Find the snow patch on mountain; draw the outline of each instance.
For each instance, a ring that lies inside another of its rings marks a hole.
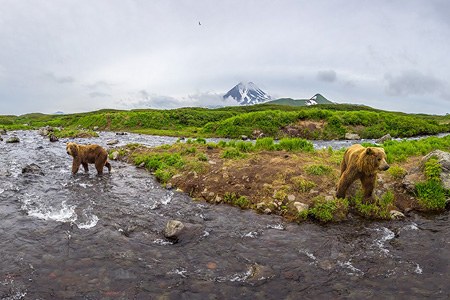
[[[242,105],[251,105],[265,102],[271,100],[271,96],[268,95],[252,82],[244,83],[240,82],[223,96],[224,99],[232,98]]]

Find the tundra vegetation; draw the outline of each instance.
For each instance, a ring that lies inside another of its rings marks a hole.
[[[279,105],[262,104],[250,106],[226,107],[213,109],[199,108],[182,108],[170,110],[160,110],[150,109],[123,111],[119,110],[102,110],[84,113],[57,115],[49,115],[36,113],[17,116],[0,116],[0,128],[11,129],[36,129],[47,125],[66,130],[56,135],[64,136],[76,135],[78,131],[94,129],[108,131],[127,131],[139,133],[189,137],[214,137],[239,138],[243,135],[250,137],[272,137],[276,138],[291,137],[296,137],[308,139],[342,139],[347,132],[358,134],[362,138],[378,138],[388,133],[394,137],[410,137],[420,135],[428,135],[443,132],[450,132],[450,115],[444,116],[435,116],[383,111],[364,106],[343,104],[321,105],[306,107],[296,107]]]

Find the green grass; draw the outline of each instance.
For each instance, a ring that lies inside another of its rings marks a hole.
[[[416,189],[416,193],[420,206],[428,210],[434,210],[439,211],[445,209],[446,199],[446,193],[449,193],[442,186],[440,182],[435,180],[429,180],[417,183],[415,187]]]
[[[238,196],[237,194],[233,193],[227,193],[229,192],[225,193],[223,198],[223,202],[226,203],[236,206],[240,207],[241,209],[245,209],[250,207],[251,205],[250,201],[244,196]]]
[[[221,157],[227,159],[240,159],[245,158],[248,156],[244,153],[235,148],[229,148],[227,149],[226,149],[222,152]]]
[[[442,170],[437,158],[432,156],[425,164],[424,168],[424,172],[427,179],[426,181],[417,183],[415,186],[417,198],[420,205],[424,208],[428,210],[437,210],[437,211],[445,209],[447,195],[450,194],[449,191],[445,190],[442,185],[441,181],[440,176]]]
[[[179,153],[172,154],[170,153],[149,153],[147,154],[136,154],[133,156],[134,164],[136,165],[140,165],[143,163],[146,168],[154,173],[155,177],[162,183],[164,184],[168,182],[176,172],[176,171],[184,167],[185,162]]]
[[[333,168],[329,166],[321,164],[313,164],[315,165],[310,165],[305,168],[305,172],[310,175],[314,175],[319,176],[331,174],[333,172]]]
[[[401,179],[405,177],[407,175],[407,171],[403,168],[397,165],[391,165],[389,169],[388,168],[388,173],[392,176],[397,179]]]
[[[298,138],[282,138],[276,146],[276,148],[280,150],[293,151],[299,151],[312,152],[314,151],[314,147],[312,143],[304,139]]]
[[[287,126],[295,125],[304,120],[319,121],[325,125],[309,138],[322,139],[330,139],[343,138],[346,132],[355,132],[364,138],[377,138],[388,133],[395,137],[406,137],[444,132],[450,132],[450,117],[446,116],[415,115],[396,112],[387,112],[363,106],[343,104],[321,105],[310,107],[295,107],[279,105],[261,104],[263,105],[227,107],[214,109],[198,108],[183,108],[168,110],[145,109],[125,111],[107,109],[85,113],[58,115],[30,114],[19,116],[0,116],[0,127],[8,130],[17,129],[32,129],[45,126],[62,127],[69,129],[83,128],[91,130],[98,126],[100,130],[119,131],[127,131],[148,134],[193,137],[219,137],[238,138],[242,135],[251,136],[255,130],[263,132],[266,137],[274,137],[281,138],[285,136],[283,129]]]
[[[270,137],[265,137],[267,138],[260,138],[256,140],[255,145],[255,149],[258,150],[265,150],[269,151],[277,149],[274,143],[274,139]]]
[[[450,135],[441,138],[435,137],[429,137],[424,139],[416,140],[390,141],[386,141],[383,145],[388,158],[388,163],[399,162],[404,162],[408,157],[415,156],[425,155],[429,153],[434,150],[450,151]]]
[[[394,194],[392,191],[388,191],[379,198],[375,199],[374,203],[370,203],[364,202],[363,198],[363,194],[360,190],[350,201],[351,205],[354,207],[358,214],[366,218],[373,219],[383,219],[387,220],[391,218],[390,215],[390,210],[392,209],[394,201]]]
[[[313,207],[308,210],[308,214],[313,217],[313,218],[322,222],[329,222],[335,220],[342,220],[346,219],[347,214],[349,205],[348,201],[345,199],[335,199],[328,201],[321,197],[314,199]]]
[[[299,192],[303,193],[308,192],[316,186],[317,185],[313,182],[299,176],[291,179],[293,189]]]

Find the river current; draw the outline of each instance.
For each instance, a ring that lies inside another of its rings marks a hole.
[[[0,299],[343,299],[418,299],[422,298],[445,299],[450,298],[450,235],[449,212],[437,215],[422,215],[412,212],[403,221],[373,222],[354,219],[338,224],[322,225],[311,222],[299,224],[286,223],[278,216],[265,215],[225,205],[214,205],[193,200],[185,194],[161,188],[149,172],[124,163],[112,161],[113,173],[97,177],[93,165],[89,174],[80,173],[74,176],[70,172],[72,158],[65,153],[65,138],[53,144],[33,131],[8,132],[19,137],[22,142],[15,144],[0,143]],[[176,138],[137,135],[116,136],[112,133],[101,133],[99,138],[74,140],[80,143],[97,143],[105,147],[108,140],[119,139],[121,144],[136,142],[153,145],[175,142]],[[162,233],[166,223],[172,219],[182,221],[186,226],[186,232],[178,243],[166,240]],[[44,174],[22,174],[22,168],[33,163],[40,165]]]

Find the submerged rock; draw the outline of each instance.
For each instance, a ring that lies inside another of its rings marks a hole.
[[[22,168],[22,174],[29,174],[44,175],[44,173],[39,165],[33,163],[31,164],[26,166]]]
[[[6,140],[6,143],[19,143],[20,141],[20,140],[17,136],[13,136]]]
[[[127,133],[125,132],[116,132],[116,135],[127,135]]]

